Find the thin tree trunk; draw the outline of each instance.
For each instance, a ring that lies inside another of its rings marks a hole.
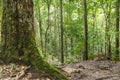
[[[54,10],[55,11],[54,16],[55,22],[54,26],[54,30],[53,43],[53,48],[52,48],[54,55],[53,53],[54,56],[52,57],[56,57],[57,53],[57,51],[56,41],[57,37],[57,23],[56,25],[57,21],[57,14],[56,16],[57,12],[56,5],[55,3]]]
[[[48,2],[48,25],[46,29],[45,36],[45,49],[44,47],[45,50],[44,51],[46,57],[46,50],[48,38],[47,39],[48,35],[47,37],[48,33],[48,31],[50,27],[50,4]]]
[[[66,53],[65,57],[67,60],[68,54],[68,48],[67,39],[67,35],[65,35],[65,53]]]
[[[101,5],[103,9],[105,17],[106,22],[105,33],[105,56],[109,59],[111,59],[111,53],[112,55],[111,48],[111,43],[110,39],[111,35],[109,34],[110,30],[110,26],[111,22],[110,18],[111,8],[111,2],[110,4],[107,0],[106,3],[107,4],[105,8],[104,9],[103,2],[101,2]],[[108,10],[105,9],[106,7],[107,9]]]
[[[64,53],[63,46],[64,48],[63,43],[63,32],[64,34],[63,29],[63,13],[62,4],[62,0],[60,0],[60,19],[61,31],[61,63],[64,63]]]
[[[120,2],[119,0],[116,0],[116,38],[115,39],[116,43],[115,44],[116,48],[115,52],[116,56],[116,59],[120,60],[119,59],[119,10],[120,12],[119,8]]]
[[[39,6],[39,23],[40,35],[40,40],[42,53],[44,52],[43,49],[43,43],[42,30],[42,23],[41,14],[41,10]]]
[[[70,40],[71,42],[71,54],[74,55],[73,50],[74,46],[73,48],[73,39],[72,36]]]
[[[2,15],[2,1],[0,1],[0,12],[1,10],[0,17],[0,27],[1,27],[2,19],[1,21]],[[0,43],[1,45],[1,40],[2,39],[0,38]],[[0,32],[1,32],[1,28],[0,30]],[[0,35],[0,36],[1,37],[1,34]]]
[[[107,36],[108,34],[107,38],[108,46],[108,51],[107,49],[108,54],[107,58],[110,59],[111,59],[112,52],[111,51],[111,34],[108,32],[110,32],[110,28],[111,22],[110,17],[111,7],[110,9],[111,6],[112,5],[109,6],[110,10],[108,12],[108,18],[107,16],[108,22],[108,26],[107,24],[108,29]]]
[[[96,22],[96,9],[93,8],[92,11],[93,9],[92,18],[94,22],[92,23],[93,29],[93,38],[92,49],[93,54],[95,50],[95,43],[94,43],[96,36],[95,32]]]
[[[86,0],[84,0],[84,33],[85,31],[84,38],[84,53],[83,58],[84,60],[88,60],[88,29],[87,16],[87,9]]]

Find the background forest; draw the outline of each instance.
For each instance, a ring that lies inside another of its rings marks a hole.
[[[60,1],[58,0],[34,0],[34,9],[35,27],[36,39],[39,51],[40,51],[41,55],[47,59],[51,59],[50,58],[58,61],[58,62],[64,59],[64,62],[78,61],[83,59],[84,49],[85,48],[84,45],[85,41],[84,36],[85,36],[84,18],[84,6],[83,1],[75,0],[63,0],[62,9],[63,7],[62,14],[63,20],[62,24],[63,28],[61,28],[61,23],[60,18],[61,20],[60,11]],[[96,54],[102,54],[111,56],[111,59],[115,59],[116,56],[115,56],[117,48],[119,48],[115,46],[119,46],[119,37],[119,24],[117,28],[117,25],[118,21],[116,21],[117,15],[116,13],[119,13],[119,11],[116,11],[116,1],[110,0],[87,0],[86,4],[87,6],[87,20],[88,28],[87,33],[88,41],[88,57],[89,59],[93,59]],[[0,5],[0,10],[2,10],[2,2]],[[2,13],[0,13],[0,17],[2,17]],[[1,20],[0,18],[0,22],[1,24]],[[62,56],[60,55],[63,54]],[[116,39],[117,37],[117,41]]]
[[[11,72],[13,69],[13,63],[17,63],[16,65],[17,67],[20,61],[20,64],[25,64],[24,68],[19,68],[23,70],[25,75],[25,70],[30,67],[27,65],[34,66],[31,70],[36,70],[42,75],[47,75],[44,79],[47,80],[58,79],[63,80],[67,80],[67,76],[71,80],[78,80],[83,77],[89,79],[94,80],[100,80],[104,78],[107,80],[107,78],[110,80],[109,78],[117,77],[116,80],[120,77],[119,75],[120,71],[118,70],[120,65],[119,60],[120,60],[119,43],[120,43],[119,38],[120,33],[119,30],[119,23],[120,15],[119,17],[120,9],[119,10],[120,1],[118,0],[62,0],[28,0],[24,1],[18,0],[5,0],[0,2],[0,33],[1,31],[0,38],[0,64],[8,63],[12,63],[9,65],[12,70],[7,70],[13,75]],[[5,70],[0,66],[0,74]],[[104,75],[104,69],[106,73],[111,70],[114,72],[108,72],[108,74]],[[15,73],[17,80],[21,77]],[[94,70],[100,74],[98,74],[92,71]],[[62,73],[62,69],[65,73]],[[2,79],[1,74],[0,79]],[[77,77],[73,75],[78,75]],[[116,60],[112,61],[109,60]],[[118,61],[118,63],[115,62]],[[84,72],[84,74],[81,73]],[[99,73],[98,71],[99,68]]]
[[[63,43],[63,47],[64,57],[65,62],[76,61],[82,60],[83,59],[84,49],[84,39],[85,33],[84,28],[84,6],[83,1],[75,0],[63,0],[63,7],[62,5],[63,11],[63,29],[61,33],[60,16],[60,4],[59,0],[36,0],[34,1],[35,5],[34,10],[35,10],[35,14],[36,32],[36,38],[39,49],[44,57],[52,57],[61,61],[61,43]],[[111,56],[111,59],[115,59],[116,49],[116,45],[120,45],[118,44],[120,43],[116,42],[116,36],[119,35],[119,25],[117,29],[116,26],[116,12],[120,13],[118,12],[120,11],[116,11],[116,0],[87,0],[86,4],[87,6],[87,11],[88,31],[88,55],[89,59],[93,59],[96,54],[102,54],[107,56],[107,55]],[[63,40],[61,40],[61,36],[63,35]],[[118,33],[117,35],[115,34]]]

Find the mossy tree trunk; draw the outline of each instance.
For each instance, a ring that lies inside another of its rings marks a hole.
[[[60,80],[66,80],[66,77],[59,71],[53,67],[43,60],[43,59],[40,55],[38,50],[36,46],[34,30],[34,20],[33,1],[31,0],[3,0],[3,8],[2,25],[2,29],[1,33],[2,39],[2,47],[0,56],[2,60],[6,63],[14,62],[16,63],[21,62],[23,64],[31,65],[35,67],[41,74],[46,74],[50,76],[54,76],[55,79]]]

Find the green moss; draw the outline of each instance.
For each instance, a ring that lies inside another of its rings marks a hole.
[[[57,80],[67,80],[67,78],[63,73],[52,66],[48,63],[43,60],[39,55],[35,55],[31,57],[31,61],[36,70],[41,73],[41,74],[46,75],[46,74],[53,77]]]

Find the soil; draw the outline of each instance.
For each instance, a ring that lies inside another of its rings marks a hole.
[[[83,61],[75,63],[73,62],[69,64],[64,65],[64,67],[62,69],[67,72],[69,76],[69,80],[120,80],[120,62],[112,61]]]
[[[120,62],[114,61],[81,61],[79,62],[75,62],[67,63],[63,65],[58,67],[60,69],[64,72],[65,72],[69,79],[70,80],[120,80]],[[41,75],[36,71],[35,70],[35,69],[30,66],[25,66],[16,64],[12,64],[12,63],[8,65],[0,65],[0,80],[55,80],[51,77],[46,75]]]

